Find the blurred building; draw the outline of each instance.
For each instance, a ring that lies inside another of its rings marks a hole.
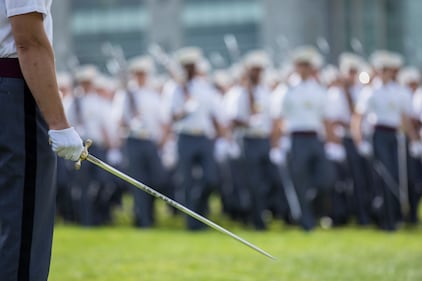
[[[187,45],[196,45],[202,47],[213,63],[222,65],[236,59],[237,55],[251,49],[262,47],[268,50],[277,62],[281,62],[292,48],[300,44],[313,44],[319,47],[329,61],[333,62],[340,52],[346,50],[353,50],[365,56],[379,47],[404,52],[410,61],[418,64],[422,64],[422,39],[418,36],[419,28],[422,24],[422,1],[417,0],[231,0],[74,0],[54,1],[53,10],[56,25],[55,46],[60,69],[68,67],[73,56],[77,57],[81,63],[97,63],[103,66],[106,59],[101,48],[107,42],[121,46],[128,58],[146,52],[150,44],[159,44],[164,50],[171,52],[179,47]]]

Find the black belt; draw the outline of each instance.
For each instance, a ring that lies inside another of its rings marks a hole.
[[[397,128],[395,127],[383,125],[375,125],[375,130],[385,131],[390,132],[397,132]]]
[[[0,58],[0,77],[13,78],[23,78],[23,75],[20,67],[19,60],[16,58]]]
[[[292,134],[290,135],[295,136],[303,136],[316,137],[318,135],[317,132],[313,131],[295,131],[290,133]]]

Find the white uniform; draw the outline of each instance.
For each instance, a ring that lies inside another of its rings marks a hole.
[[[132,91],[133,97],[135,102],[136,112],[132,112],[130,104],[131,101],[127,95],[125,97],[123,115],[124,120],[129,124],[130,136],[137,138],[149,139],[156,142],[160,140],[163,134],[162,127],[164,123],[159,94],[146,87],[142,87]]]
[[[93,140],[94,144],[100,145],[104,145],[104,135],[107,129],[107,120],[106,116],[109,114],[108,107],[107,103],[100,97],[95,93],[89,93],[81,97],[75,98],[72,105],[71,105],[66,113],[69,120],[71,124],[74,124],[75,128],[83,138],[89,138]],[[76,102],[80,102],[80,112],[77,111],[76,106],[77,108]]]
[[[282,118],[285,123],[285,132],[290,133],[300,131],[312,131],[319,132],[322,130],[323,120],[326,116],[327,96],[326,90],[316,81],[313,79],[309,79],[305,81],[298,81],[297,84],[291,86],[287,91],[284,87],[276,90],[277,91],[281,91],[280,105],[276,106],[272,113],[274,118]]]
[[[422,90],[420,87],[414,94],[412,100],[412,114],[415,119],[421,121],[422,123]]]
[[[356,112],[360,114],[367,114],[369,120],[373,126],[379,125],[382,126],[386,126],[396,128],[400,126],[402,113],[411,116],[411,97],[409,92],[405,91],[398,83],[391,82],[387,84],[377,83],[374,85],[363,89],[358,101],[356,108]]]
[[[179,114],[183,112],[189,111],[188,115],[174,124],[174,130],[178,133],[193,135],[205,135],[209,137],[215,137],[215,130],[211,119],[218,116],[218,94],[212,86],[206,80],[199,78],[195,78],[188,84],[188,94],[190,98],[189,102],[186,102],[186,97],[182,87],[177,87],[171,97],[171,110],[172,114]],[[186,105],[190,108],[187,110]]]
[[[44,15],[44,23],[45,31],[51,43],[52,41],[52,19],[50,11],[52,0],[29,0],[25,1],[21,0],[6,0],[0,2],[0,12],[2,15],[0,18],[0,40],[1,44],[0,51],[0,58],[17,58],[16,46],[12,34],[11,26],[10,26],[8,18],[14,16],[28,13],[33,12],[37,12]]]
[[[248,123],[248,127],[244,130],[245,136],[254,137],[267,137],[270,135],[272,127],[272,120],[270,112],[270,101],[271,95],[268,89],[264,85],[259,85],[253,90],[254,102],[253,106],[257,112],[253,114],[250,111],[249,99],[247,90],[243,87],[236,87],[233,91],[234,99],[233,104],[233,119],[239,120]]]
[[[326,115],[327,119],[334,121],[339,121],[345,124],[350,124],[352,114],[348,104],[343,88],[336,86],[329,88],[327,92],[327,106]]]

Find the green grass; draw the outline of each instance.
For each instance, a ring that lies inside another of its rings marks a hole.
[[[312,233],[305,233],[294,227],[285,227],[278,223],[273,223],[269,232],[257,232],[242,229],[235,223],[228,221],[217,214],[212,216],[215,220],[279,258],[273,262],[232,239],[212,230],[199,233],[190,233],[183,230],[183,222],[181,218],[173,218],[166,214],[164,206],[160,205],[158,226],[153,230],[138,230],[129,226],[130,217],[124,214],[125,210],[115,213],[119,218],[118,226],[86,229],[60,224],[56,227],[50,281],[82,280],[87,281],[136,281],[140,280],[151,281],[247,281],[316,280],[327,281],[352,280],[389,281],[422,280],[422,228],[407,229],[394,233],[386,233],[371,229],[359,229],[352,226],[340,229],[324,230],[320,229]]]

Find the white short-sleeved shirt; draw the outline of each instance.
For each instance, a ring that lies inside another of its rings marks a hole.
[[[323,127],[323,121],[326,117],[327,97],[327,91],[318,82],[313,79],[309,79],[305,81],[298,81],[296,85],[292,85],[288,90],[281,93],[281,97],[278,108],[273,110],[273,118],[282,118],[285,123],[285,129],[286,133],[291,133],[297,131],[313,131],[320,132]]]
[[[422,89],[420,88],[416,90],[417,91],[413,94],[412,101],[412,112],[413,117],[417,120],[422,121]]]
[[[347,99],[346,94],[343,89],[337,86],[333,86],[328,89],[327,96],[326,119],[333,121],[339,121],[348,124],[351,120],[351,112],[348,103]]]
[[[106,117],[109,112],[109,107],[102,97],[99,96],[94,92],[82,96],[74,99],[67,112],[66,113],[68,119],[70,123],[74,124],[75,128],[82,137],[83,138],[88,138],[92,139],[94,143],[99,145],[103,144],[104,140],[104,133],[107,129],[107,123],[108,121]],[[80,102],[80,115],[79,117],[76,108],[76,102]],[[83,123],[79,123],[80,120]]]
[[[162,130],[165,118],[161,109],[161,101],[160,96],[158,93],[147,87],[142,87],[132,92],[135,103],[136,112],[132,112],[130,104],[131,101],[127,93],[125,96],[125,100],[123,104],[124,109],[122,110],[124,119],[129,125],[130,132],[132,136],[141,136],[146,137],[157,142],[162,136],[163,132]]]
[[[265,87],[259,84],[253,91],[254,100],[255,104],[253,105],[258,113],[251,115],[248,93],[246,88],[238,86],[234,89],[232,93],[234,99],[232,104],[231,115],[232,119],[240,120],[248,123],[250,125],[245,130],[245,135],[256,136],[268,136],[271,132],[272,127],[271,106],[270,102],[271,96],[271,92]]]
[[[195,78],[188,84],[188,89],[191,100],[191,102],[196,104],[195,109],[184,118],[174,123],[173,129],[178,133],[204,132],[202,133],[211,138],[215,136],[215,130],[213,125],[212,118],[217,118],[218,114],[218,95],[219,95],[209,82],[201,78]],[[186,106],[186,97],[183,88],[179,85],[174,90],[174,92],[171,96],[171,101],[170,105],[172,114],[178,114],[184,111],[184,107]]]
[[[378,83],[375,85],[364,88],[358,100],[356,107],[356,112],[367,116],[372,125],[380,125],[394,127],[400,127],[402,114],[410,116],[412,115],[411,93],[405,90],[406,89],[394,82],[391,82],[387,84]]]
[[[50,10],[51,8],[52,0],[5,0],[0,2],[0,58],[10,58],[17,57],[16,46],[12,34],[11,26],[8,18],[19,15],[35,12],[42,14],[44,18],[44,26],[48,37],[51,43],[52,41],[52,19]]]

